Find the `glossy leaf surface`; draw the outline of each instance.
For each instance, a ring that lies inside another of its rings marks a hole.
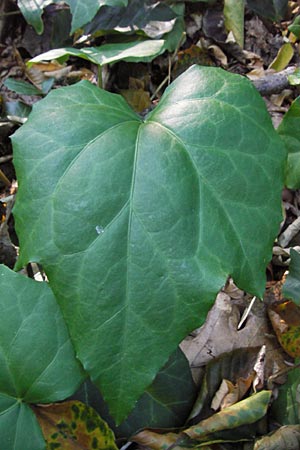
[[[272,415],[280,424],[284,425],[288,425],[299,424],[300,420],[300,400],[299,396],[300,392],[300,370],[299,365],[289,372],[287,382],[280,386],[278,396],[274,402],[272,406]]]
[[[275,21],[281,19],[284,15],[287,9],[288,1],[286,0],[246,0],[247,6],[251,9],[256,13],[262,16],[267,18],[267,19]]]
[[[287,276],[284,284],[282,290],[283,295],[288,298],[293,300],[299,307],[300,303],[300,254],[294,250],[292,248],[290,253],[291,261],[289,267],[289,272]]]
[[[52,92],[35,106],[29,120],[13,137],[15,164],[20,185],[15,211],[18,232],[21,244],[19,267],[34,259],[42,262],[68,325],[79,358],[105,397],[117,422],[123,419],[186,334],[203,322],[216,294],[230,273],[241,288],[261,296],[265,285],[264,272],[281,217],[280,202],[285,152],[259,94],[247,79],[217,69],[193,66],[169,86],[157,108],[143,121],[130,109],[122,98],[99,89],[86,82]]]
[[[72,394],[83,378],[83,373],[75,357],[66,327],[55,299],[47,284],[36,282],[13,272],[5,266],[0,266],[0,288],[1,292],[0,303],[1,318],[0,323],[0,392],[0,448],[7,450],[41,450],[45,448],[45,442],[38,424],[30,408],[26,403],[36,402],[40,403],[63,399]]]
[[[46,444],[38,423],[32,411],[29,406],[15,398],[6,395],[1,393],[0,396],[0,448],[4,450],[46,450]]]
[[[287,187],[292,189],[296,189],[300,187],[300,117],[300,97],[298,97],[292,104],[288,111],[284,116],[282,121],[277,130],[279,134],[283,140],[286,146],[288,153],[288,161],[286,175],[286,183]]]
[[[145,41],[136,41],[127,43],[109,44],[105,44],[99,47],[94,47],[84,48],[79,50],[75,48],[63,48],[51,50],[36,57],[30,60],[30,63],[35,62],[51,60],[60,58],[64,56],[76,56],[87,60],[101,66],[105,64],[115,63],[121,60],[131,62],[149,62],[164,51],[164,40],[147,40]]]
[[[44,403],[63,399],[72,394],[83,378],[83,373],[75,357],[73,347],[60,311],[52,292],[46,283],[37,282],[15,273],[5,266],[0,266],[0,287],[1,291],[0,306],[1,315],[0,328],[0,362],[1,366],[0,377],[0,393],[31,403],[35,402]]]

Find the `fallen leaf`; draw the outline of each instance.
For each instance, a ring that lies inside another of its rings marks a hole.
[[[269,403],[272,393],[272,391],[265,390],[255,394],[231,406],[226,408],[210,417],[187,429],[183,433],[193,440],[202,441],[209,440],[214,433],[225,430],[232,430],[243,425],[247,425],[256,422],[266,414]]]
[[[151,430],[143,430],[136,435],[131,437],[131,441],[135,442],[143,446],[148,447],[154,450],[166,450],[175,443],[179,436],[178,434],[174,433],[158,433]]]
[[[288,355],[294,358],[300,356],[300,309],[293,301],[282,301],[269,307],[268,312],[275,333],[280,344]]]
[[[199,384],[199,378],[201,375],[201,368],[211,361],[222,354],[230,352],[235,349],[266,346],[265,376],[267,377],[285,367],[284,354],[277,343],[266,315],[264,303],[257,300],[251,310],[242,328],[238,330],[238,326],[241,316],[243,310],[247,308],[248,304],[251,300],[246,298],[233,300],[224,292],[220,292],[213,307],[208,314],[205,324],[195,332],[196,336],[188,336],[180,345],[190,363],[194,381]]]
[[[32,408],[40,425],[47,444],[47,449],[77,450],[82,449],[109,450],[117,450],[113,433],[108,426],[95,411],[94,409],[78,401],[65,401],[67,402],[53,404],[45,406],[44,405],[34,406]]]
[[[278,72],[286,68],[293,57],[294,55],[294,51],[293,46],[289,43],[284,43],[282,47],[280,48],[276,57],[272,62],[269,67],[270,69],[274,69]]]
[[[280,428],[273,433],[269,435],[265,436],[258,440],[256,442],[253,450],[300,450],[300,425],[293,425],[291,426],[284,426]]]

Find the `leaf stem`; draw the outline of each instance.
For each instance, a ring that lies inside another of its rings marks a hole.
[[[97,84],[99,88],[103,88],[102,72],[102,66],[100,65],[98,65],[98,77]]]

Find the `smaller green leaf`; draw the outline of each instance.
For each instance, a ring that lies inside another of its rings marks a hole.
[[[31,111],[31,106],[28,105],[20,101],[14,101],[10,102],[5,102],[4,104],[4,108],[5,114],[7,117],[12,116],[22,122],[22,119],[27,119]]]
[[[41,430],[35,417],[30,407],[15,398],[0,394],[0,448],[4,450],[45,450],[46,446]]]
[[[279,20],[284,16],[287,9],[288,0],[247,0],[247,6],[251,9],[256,13],[270,20],[275,21]]]
[[[50,288],[47,283],[37,282],[12,271],[5,266],[0,265],[0,289],[1,293],[0,302],[0,392],[9,396],[32,403],[41,403],[61,400],[72,394],[84,378],[84,374],[76,358],[62,315]]]
[[[293,33],[299,40],[300,38],[300,15],[296,17],[292,24],[288,27],[289,31]]]
[[[224,10],[225,26],[227,31],[232,32],[237,43],[242,49],[244,45],[244,18],[245,0],[224,0]]]
[[[161,1],[155,3],[151,0],[129,0],[127,6],[104,7],[97,13],[92,22],[87,25],[84,30],[85,34],[90,34],[99,33],[99,31],[110,31],[114,30],[123,33],[133,34],[142,30],[148,36],[152,38],[159,38],[165,33],[171,30],[173,27],[176,14],[173,8]]]
[[[122,5],[126,6],[129,0],[96,0],[98,1],[92,0],[65,0],[65,3],[69,4],[73,18],[72,19],[72,26],[71,33],[73,33],[84,25],[91,21],[101,6],[102,7],[107,5],[112,7]]]
[[[136,41],[128,43],[110,44],[105,44],[99,47],[94,47],[84,48],[80,50],[73,48],[64,48],[51,50],[35,57],[28,62],[31,63],[56,59],[66,56],[76,56],[88,60],[93,63],[101,66],[105,64],[115,63],[122,60],[130,62],[151,62],[155,57],[164,52],[164,40],[147,40],[145,41]]]
[[[300,254],[292,249],[290,254],[291,258],[289,269],[289,273],[283,286],[282,292],[284,296],[288,298],[293,300],[297,305],[300,305]]]
[[[127,0],[99,0],[95,2],[94,0],[64,0],[70,7],[73,18],[72,19],[72,27],[71,34],[75,31],[92,20],[99,8],[105,5],[115,6],[120,5],[127,5]],[[43,22],[41,16],[45,7],[52,3],[59,3],[59,0],[18,0],[18,6],[28,24],[32,25],[38,34],[42,34],[44,30]]]
[[[295,189],[300,188],[300,97],[298,97],[292,104],[287,113],[285,114],[283,119],[277,130],[284,142],[288,152],[288,159],[286,173],[286,185],[288,188]]]
[[[18,0],[18,6],[28,24],[33,26],[33,27],[38,34],[42,34],[44,30],[43,22],[41,17],[44,8],[50,4],[55,2],[55,0],[40,0],[36,1],[28,0]]]
[[[293,73],[287,76],[289,83],[289,84],[294,86],[296,85],[300,85],[300,69],[298,68],[296,68]]]
[[[12,78],[7,78],[4,82],[3,84],[9,89],[19,94],[28,95],[43,95],[43,92],[31,84],[27,82],[20,80],[16,80]]]
[[[271,412],[276,421],[283,425],[288,425],[299,424],[300,420],[300,370],[298,366],[289,372],[287,382],[282,385],[279,389],[279,393],[277,398],[272,405]]]

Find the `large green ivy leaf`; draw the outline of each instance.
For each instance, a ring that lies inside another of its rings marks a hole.
[[[123,5],[126,6],[128,0],[64,0],[64,3],[68,4],[70,7],[72,15],[72,33],[79,28],[91,21],[99,9],[104,5],[115,6]],[[61,0],[18,0],[18,6],[26,20],[29,24],[33,26],[35,30],[38,34],[42,34],[44,29],[43,22],[41,17],[44,8],[52,3],[59,3]]]
[[[277,130],[284,142],[288,151],[288,161],[286,175],[286,186],[292,189],[296,189],[300,188],[300,97],[297,97],[292,104],[288,111],[285,115]]]
[[[83,379],[84,374],[75,356],[68,332],[56,301],[50,289],[46,283],[40,283],[15,273],[1,264],[0,269],[0,368],[0,448],[29,450],[43,448],[44,442],[41,438],[38,425],[32,412],[26,403],[46,403],[64,399],[73,393]]]
[[[15,164],[20,185],[15,209],[16,225],[20,240],[19,268],[32,259],[43,264],[67,322],[79,358],[105,397],[117,422],[123,419],[183,337],[191,330],[202,323],[217,293],[230,273],[241,288],[262,297],[265,284],[265,270],[281,217],[280,203],[285,152],[259,94],[247,79],[215,68],[193,66],[170,85],[157,108],[143,120],[134,113],[120,96],[103,91],[86,82],[52,92],[35,106],[29,120],[13,137]]]

